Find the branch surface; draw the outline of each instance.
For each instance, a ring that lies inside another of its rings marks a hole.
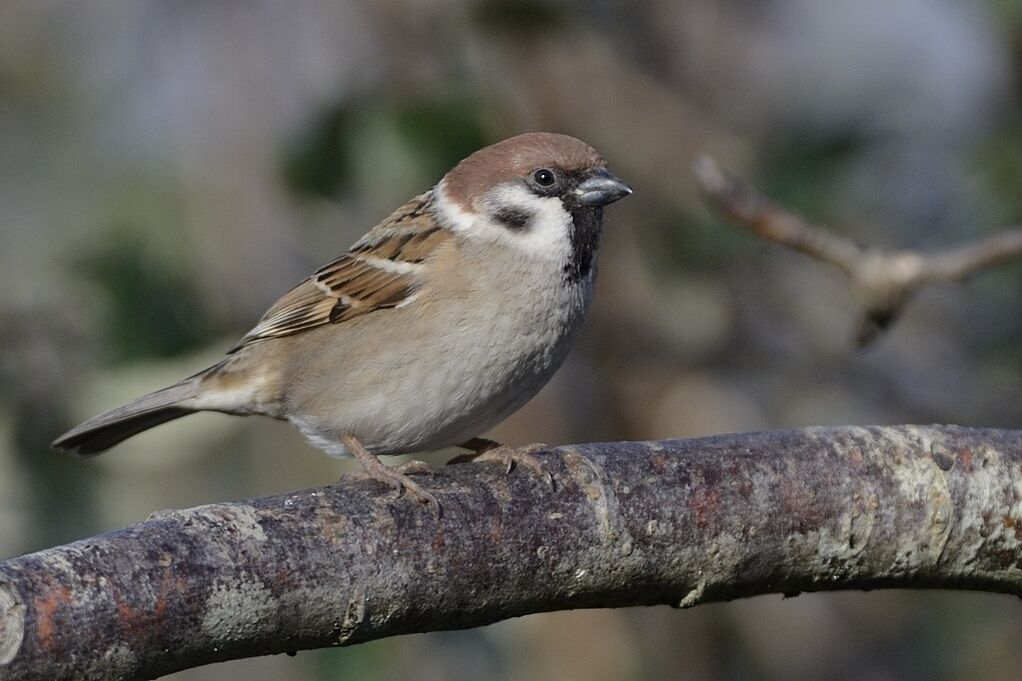
[[[940,252],[926,253],[909,250],[885,250],[863,247],[774,203],[734,175],[723,169],[711,157],[703,156],[696,161],[694,171],[702,196],[718,211],[762,239],[780,244],[838,268],[847,276],[853,296],[862,307],[863,313],[856,339],[860,346],[868,344],[896,320],[906,305],[922,286],[939,282],[960,282],[983,269],[1022,259],[1022,227],[1015,227],[976,242]]]
[[[815,428],[678,440],[563,446],[538,455],[556,481],[554,490],[520,467],[506,475],[498,465],[473,463],[446,466],[424,481],[443,507],[440,518],[409,499],[393,500],[378,483],[355,481],[282,495],[159,513],[136,525],[85,540],[0,562],[0,679],[31,681],[145,679],[216,661],[361,642],[406,633],[472,627],[523,614],[564,609],[665,604],[681,608],[767,593],[894,587],[972,589],[1022,595],[1022,432],[935,426]]]

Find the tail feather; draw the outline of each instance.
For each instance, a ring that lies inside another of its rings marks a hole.
[[[100,453],[136,434],[160,424],[182,417],[196,410],[181,404],[196,395],[197,389],[196,381],[194,377],[141,397],[129,403],[99,415],[79,425],[57,438],[51,446],[81,455],[92,455]]]

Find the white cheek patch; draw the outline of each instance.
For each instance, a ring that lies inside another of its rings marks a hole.
[[[490,215],[465,212],[447,198],[442,182],[438,188],[436,206],[437,210],[453,232],[466,234],[474,238],[495,241],[512,246],[533,257],[565,262],[571,255],[570,235],[572,228],[572,216],[565,210],[559,197],[541,197],[534,194],[525,187],[517,185],[504,185],[493,190],[479,202]],[[513,229],[490,217],[502,208],[516,209],[531,216],[529,223],[522,229]]]

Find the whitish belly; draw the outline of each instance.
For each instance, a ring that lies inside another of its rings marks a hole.
[[[457,445],[488,430],[522,406],[546,383],[563,361],[577,335],[584,309],[584,304],[557,306],[553,312],[523,320],[511,315],[491,315],[492,319],[455,319],[418,329],[414,318],[400,332],[408,341],[382,342],[373,350],[323,370],[332,373],[338,399],[294,390],[289,418],[315,445],[336,456],[351,455],[338,441],[345,432],[351,432],[374,453],[398,454]]]

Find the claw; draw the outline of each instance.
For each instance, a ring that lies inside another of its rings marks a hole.
[[[544,443],[536,443],[520,447],[515,447],[498,443],[494,441],[481,438],[474,438],[460,446],[473,450],[473,453],[462,455],[448,463],[456,463],[470,461],[480,462],[495,461],[502,463],[505,469],[505,475],[509,474],[516,464],[526,467],[545,482],[548,487],[554,489],[554,478],[546,469],[541,460],[532,454],[547,449],[548,445]]]
[[[352,479],[372,479],[395,488],[395,501],[406,493],[417,501],[428,505],[435,516],[439,517],[441,512],[440,505],[435,496],[409,477],[410,474],[431,474],[431,469],[425,462],[413,460],[398,466],[390,467],[384,464],[364,447],[361,442],[351,434],[345,434],[342,438],[343,443],[361,463],[363,469],[349,473],[345,477]]]

